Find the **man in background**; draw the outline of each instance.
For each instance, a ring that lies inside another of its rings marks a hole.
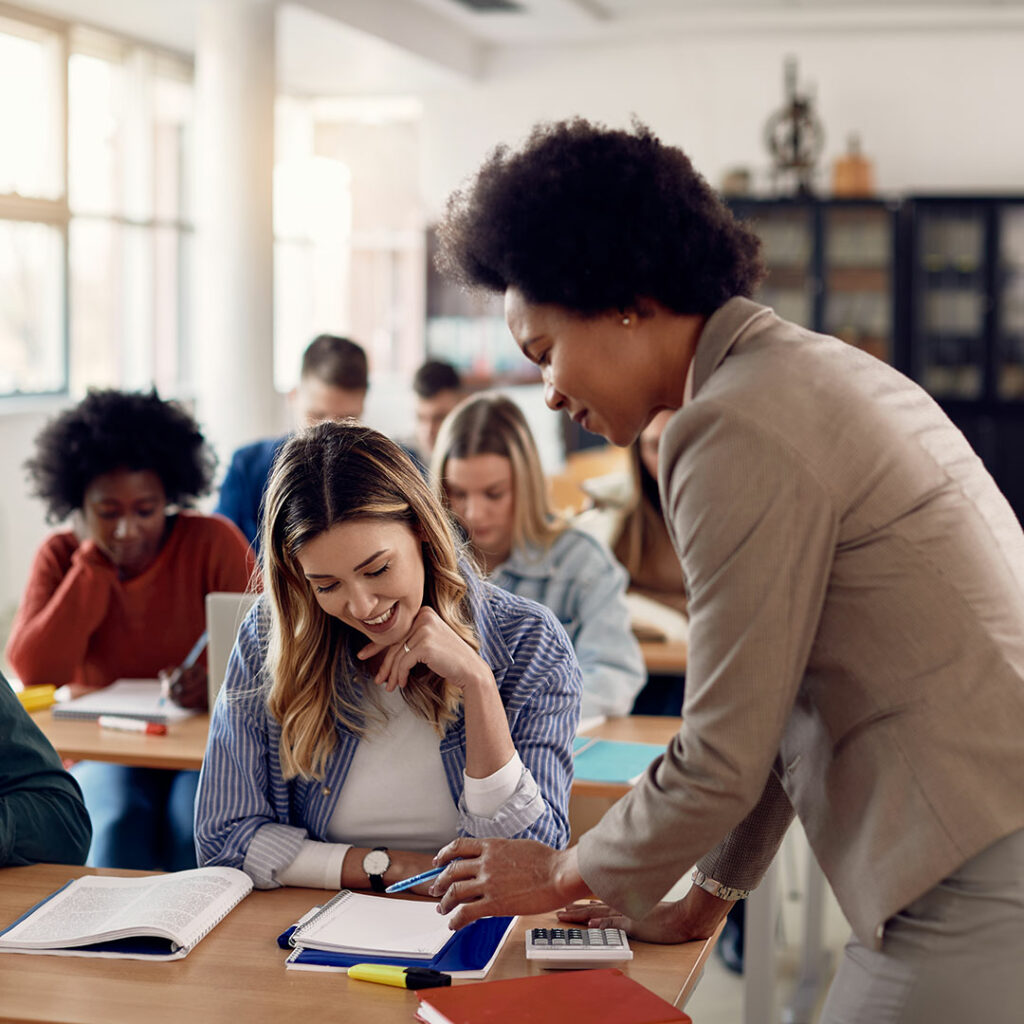
[[[368,384],[368,361],[363,347],[346,338],[322,333],[312,341],[303,353],[299,383],[290,393],[289,398],[297,425],[306,427],[328,419],[362,418]],[[220,491],[216,512],[232,520],[244,533],[255,551],[259,553],[259,530],[261,506],[273,460],[288,436],[283,436],[253,443],[239,448],[233,455]]]
[[[458,371],[449,363],[438,360],[428,360],[420,366],[413,378],[413,389],[416,395],[416,434],[417,454],[423,465],[429,464],[441,424],[446,416],[464,397],[463,384]]]

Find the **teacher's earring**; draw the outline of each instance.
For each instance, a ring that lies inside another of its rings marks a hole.
[[[623,315],[621,320],[622,326],[629,326],[631,323],[631,317],[628,315]]]

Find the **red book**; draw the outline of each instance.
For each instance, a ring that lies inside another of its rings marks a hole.
[[[566,971],[520,978],[417,991],[420,1001],[416,1019],[429,1024],[563,1024],[567,1021],[578,1020],[593,1024],[693,1024],[690,1017],[616,969]]]

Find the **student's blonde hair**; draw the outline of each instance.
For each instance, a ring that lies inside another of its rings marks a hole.
[[[510,460],[514,503],[512,548],[517,549],[529,544],[546,550],[565,527],[564,519],[553,512],[549,502],[547,485],[536,444],[523,413],[515,402],[496,392],[485,392],[467,398],[452,410],[441,425],[431,465],[431,476],[435,492],[449,510],[451,505],[445,482],[445,470],[449,459],[463,459],[484,454],[495,454]]]
[[[268,708],[281,725],[281,763],[284,777],[323,778],[327,759],[337,742],[337,724],[362,737],[378,706],[366,668],[354,658],[354,653],[368,640],[323,610],[296,557],[304,545],[337,524],[366,518],[404,523],[421,539],[425,574],[423,601],[475,651],[479,647],[451,523],[409,457],[396,444],[378,431],[349,421],[320,423],[288,439],[274,462],[266,496],[262,527],[263,577],[270,613],[266,687]],[[457,688],[429,672],[411,678],[402,693],[407,704],[432,724],[439,734],[456,716],[461,697]]]

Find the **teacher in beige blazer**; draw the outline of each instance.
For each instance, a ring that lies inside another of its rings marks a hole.
[[[709,935],[734,902],[759,882],[795,812],[853,930],[822,1019],[838,1022],[1019,1021],[1024,1001],[1024,540],[1018,520],[965,440],[924,390],[872,356],[786,321],[748,298],[762,274],[757,238],[735,221],[680,150],[662,145],[644,126],[616,132],[578,120],[537,127],[521,151],[496,150],[467,189],[453,195],[441,230],[443,268],[463,283],[503,292],[511,336],[544,377],[547,404],[616,444],[629,445],[659,409],[676,410],[661,442],[661,500],[689,593],[690,649],[682,729],[632,792],[566,852],[523,841],[459,839],[438,856],[448,866],[434,889],[458,927],[484,914],[541,912],[592,894],[604,902],[563,911],[563,920],[622,923],[639,938],[670,943]],[[683,871],[696,862],[695,883],[681,901],[658,902]]]

